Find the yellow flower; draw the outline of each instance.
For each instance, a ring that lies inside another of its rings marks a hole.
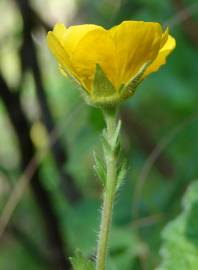
[[[124,21],[119,25],[107,30],[100,26],[89,24],[73,26],[66,28],[63,24],[57,23],[53,30],[49,32],[47,37],[48,45],[51,51],[56,58],[62,71],[77,82],[83,89],[89,101],[95,105],[112,104],[118,103],[122,100],[134,94],[135,89],[140,82],[151,73],[157,71],[161,65],[165,64],[167,57],[175,47],[176,43],[174,38],[168,34],[168,28],[164,33],[159,23],[138,21]]]

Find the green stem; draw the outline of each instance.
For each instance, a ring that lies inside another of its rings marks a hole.
[[[115,130],[117,121],[116,120],[116,109],[114,108],[110,110],[103,110],[106,123],[107,140],[108,144],[112,147],[112,151],[105,152],[105,157],[107,172],[106,186],[104,191],[103,198],[103,204],[101,222],[99,236],[97,252],[96,263],[96,270],[105,270],[107,251],[109,234],[111,225],[113,205],[114,198],[117,181],[117,167],[116,169],[117,161],[117,157],[112,145],[112,140]]]

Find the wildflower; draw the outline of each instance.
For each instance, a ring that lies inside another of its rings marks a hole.
[[[168,28],[164,33],[159,23],[138,21],[124,21],[119,25],[107,30],[100,26],[89,24],[73,26],[66,28],[63,24],[57,23],[53,30],[49,32],[47,38],[49,47],[59,64],[61,71],[73,79],[82,88],[88,102],[97,105],[104,105],[109,104],[114,105],[127,98],[133,95],[138,84],[151,73],[157,71],[161,65],[165,64],[167,56],[171,53],[174,48],[176,43],[174,38],[168,32]]]

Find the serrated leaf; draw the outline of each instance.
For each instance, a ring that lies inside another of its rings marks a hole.
[[[97,156],[95,152],[94,153],[94,158],[95,164],[94,168],[96,172],[97,175],[101,181],[103,186],[107,185],[106,184],[106,170],[104,162]]]
[[[122,163],[118,172],[117,181],[116,189],[117,191],[120,187],[123,181],[126,176],[127,170],[127,161],[125,158],[122,162]]]
[[[99,97],[105,97],[112,96],[116,91],[110,80],[108,79],[106,75],[103,71],[99,64],[96,64],[96,69],[95,76],[93,84],[93,93],[92,91],[93,96]]]
[[[109,155],[112,153],[112,148],[108,141],[107,137],[106,130],[103,130],[102,137],[101,135],[101,140],[103,148],[103,150],[105,154],[106,155],[104,156]]]
[[[120,155],[121,151],[121,146],[119,141],[118,141],[115,147],[114,154],[115,152],[115,155],[117,158],[118,159]]]
[[[163,240],[163,244],[161,249],[162,261],[161,265],[156,270],[198,270],[198,181],[194,181],[189,187],[183,200],[183,210],[181,214],[174,220],[167,225],[164,230],[162,234]]]
[[[119,120],[114,132],[114,134],[112,140],[112,145],[115,149],[116,145],[117,147],[119,135],[121,127],[121,120]]]
[[[103,149],[105,154],[109,155],[110,153],[111,155],[113,151],[118,157],[120,151],[119,134],[121,127],[121,120],[119,120],[114,132],[114,134],[111,140],[111,145],[108,141],[106,130],[106,129],[104,130],[101,138],[102,142]]]
[[[80,251],[76,251],[75,256],[71,258],[70,259],[71,263],[73,267],[73,270],[94,270],[95,267],[93,262],[90,260],[84,257]]]

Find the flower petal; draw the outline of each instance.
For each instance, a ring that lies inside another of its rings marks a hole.
[[[157,71],[160,67],[162,65],[166,63],[166,59],[168,56],[172,51],[175,47],[176,46],[176,42],[174,38],[170,35],[169,35],[167,40],[163,47],[160,50],[156,58],[155,59],[151,64],[146,70],[143,76],[143,79],[151,73]]]
[[[62,38],[64,37],[65,33],[67,30],[67,29],[63,23],[58,23],[54,26],[53,33],[55,36],[59,41],[61,43]]]
[[[162,29],[159,23],[154,23],[139,21],[123,21],[120,25],[116,26],[109,30],[109,32],[113,39],[116,47],[117,53],[117,57],[119,69],[119,80],[120,84],[129,82],[132,77],[137,73],[144,64],[150,61],[155,58],[159,50],[162,37]]]
[[[54,28],[53,32],[56,36],[59,41],[68,54],[72,54],[75,49],[76,46],[81,39],[90,31],[97,29],[104,29],[100,26],[99,26],[92,24],[88,24],[72,26],[68,28],[65,27],[64,24],[56,24],[55,28]]]
[[[115,87],[116,78],[117,74],[116,61],[115,47],[113,41],[106,30],[101,28],[100,30],[99,28],[88,32],[79,42],[75,50],[71,56],[71,61],[77,75],[81,82],[85,85],[87,89],[91,90],[96,68],[96,64],[99,64],[105,73],[108,78],[113,84]]]
[[[55,35],[51,30],[49,33],[48,31],[47,40],[48,46],[53,55],[55,56],[60,65],[64,67],[69,66],[70,66],[69,62],[69,58],[63,47]]]
[[[60,65],[60,69],[64,74],[68,73],[73,76],[77,77],[70,60],[71,56],[75,50],[75,48],[79,42],[86,34],[95,29],[104,29],[100,26],[95,25],[91,24],[88,24],[72,26],[68,28],[66,28],[64,24],[60,23],[57,23],[54,28],[53,31],[50,31],[47,36],[48,47],[49,47],[52,53],[56,58]]]

